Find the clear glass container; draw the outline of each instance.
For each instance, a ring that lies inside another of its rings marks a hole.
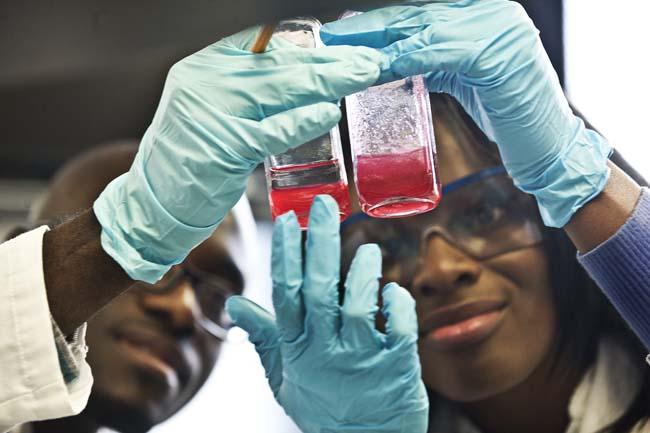
[[[432,210],[437,206],[441,198],[441,188],[437,171],[436,147],[428,89],[423,76],[416,76],[373,87],[345,98],[347,116],[356,187],[361,208],[368,215],[378,218],[394,218],[412,216]],[[344,19],[356,15],[361,12],[347,11],[340,18]]]
[[[330,194],[338,203],[342,221],[350,212],[350,202],[347,177],[345,170],[338,125],[325,135],[279,155],[267,158],[265,162],[266,176],[272,215],[273,219],[291,210],[296,213],[301,228],[307,228],[309,210],[316,195],[323,194]],[[319,34],[321,23],[314,18],[298,18],[281,22],[277,27],[274,34],[304,48],[311,48],[323,46]]]
[[[441,190],[437,171],[436,148],[428,89],[422,76],[416,76],[370,88],[345,98],[356,186],[362,211],[376,218],[393,218],[410,216],[430,211],[438,205],[441,197]]]

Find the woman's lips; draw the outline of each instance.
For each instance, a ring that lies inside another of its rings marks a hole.
[[[503,301],[484,300],[480,301],[467,302],[448,307],[439,308],[430,314],[422,321],[420,336],[443,350],[460,349],[481,342],[491,335],[500,325],[504,316],[507,303]]]

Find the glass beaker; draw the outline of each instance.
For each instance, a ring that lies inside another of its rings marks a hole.
[[[428,89],[423,75],[408,78],[373,87],[345,98],[355,182],[361,208],[368,215],[379,218],[393,218],[410,216],[430,211],[438,205],[441,197],[441,190],[437,169],[436,147]],[[342,19],[359,14],[359,12],[349,11],[341,15]]]
[[[306,229],[308,221],[309,210],[316,195],[329,194],[338,202],[341,221],[350,214],[350,202],[347,177],[345,170],[339,129],[337,125],[329,133],[282,154],[269,157],[265,161],[266,178],[272,215],[273,219],[291,210],[295,212],[301,228]],[[274,36],[281,37],[303,48],[319,47],[323,45],[320,39],[320,22],[313,18],[298,18],[281,22],[276,28]]]
[[[381,218],[405,217],[430,211],[438,205],[441,197],[441,190],[437,172],[436,149],[428,89],[422,76],[416,76],[370,88],[346,98],[346,107],[356,186],[362,210],[370,216]]]

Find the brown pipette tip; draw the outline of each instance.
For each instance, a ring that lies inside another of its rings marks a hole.
[[[267,24],[262,27],[260,32],[257,37],[251,49],[251,53],[259,54],[264,53],[271,39],[276,27],[276,24]]]

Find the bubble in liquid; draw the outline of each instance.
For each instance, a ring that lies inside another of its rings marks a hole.
[[[427,132],[427,127],[423,127],[423,122],[427,122],[430,115],[424,112],[420,106],[413,104],[413,100],[423,95],[428,96],[428,91],[425,86],[422,77],[412,77],[407,79],[369,88],[364,91],[346,98],[350,136],[351,141],[357,146],[357,153],[390,153],[392,148],[397,152],[419,149],[422,143],[428,141]]]

